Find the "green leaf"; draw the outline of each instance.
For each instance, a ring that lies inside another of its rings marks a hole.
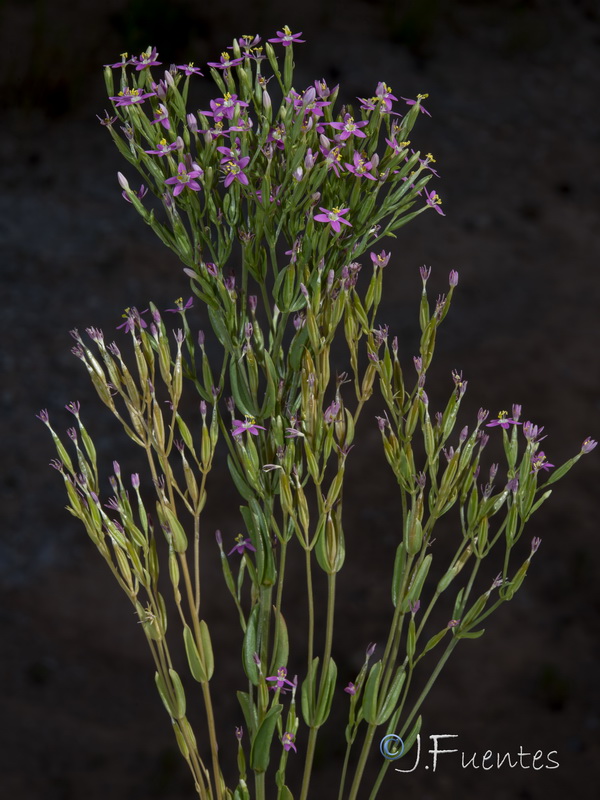
[[[392,599],[394,607],[396,608],[404,574],[406,559],[406,552],[403,541],[398,546],[396,552],[394,564],[392,584]]]
[[[376,724],[378,713],[378,695],[381,666],[381,661],[379,660],[371,667],[365,688],[362,705],[362,710],[364,718],[369,724]]]
[[[232,394],[237,407],[246,415],[254,417],[257,413],[249,392],[247,376],[240,363],[233,358],[230,363],[230,377]]]
[[[254,498],[254,492],[246,482],[238,470],[232,457],[228,454],[227,461],[229,470],[234,483],[239,493],[245,501],[249,501]]]
[[[258,720],[256,706],[248,693],[239,691],[236,694],[244,715],[244,717],[247,729],[251,734],[257,729]]]
[[[242,653],[242,659],[245,672],[250,681],[257,687],[259,683],[259,674],[257,665],[255,662],[254,657],[257,652],[257,640],[259,616],[259,605],[257,604],[253,608],[249,618],[243,642]]]
[[[186,708],[186,699],[182,683],[178,674],[174,669],[169,668],[169,673],[175,695],[174,712],[173,716],[179,720],[185,716]]]
[[[316,718],[316,696],[315,687],[316,677],[319,661],[319,657],[315,657],[313,661],[306,677],[301,686],[301,708],[303,717],[306,724],[310,727],[314,727]]]
[[[275,618],[275,637],[276,647],[272,656],[270,669],[271,675],[279,668],[287,665],[289,654],[289,643],[287,627],[283,615],[273,606]]]
[[[206,679],[210,680],[214,672],[214,658],[211,640],[208,626],[204,620],[200,620],[200,637],[203,649],[203,654],[206,673]]]
[[[260,725],[252,744],[250,756],[250,765],[253,770],[258,773],[265,772],[268,766],[270,758],[270,749],[276,724],[283,708],[283,704],[276,704],[268,712]]]
[[[195,680],[199,682],[205,682],[207,679],[206,673],[199,654],[191,629],[186,625],[183,632],[184,638],[184,643],[190,671]]]
[[[316,713],[315,725],[321,726],[329,716],[335,688],[337,676],[337,667],[333,659],[334,658],[330,658],[328,664],[327,673],[322,682]]]
[[[400,693],[405,681],[406,673],[401,665],[397,670],[391,685],[388,690],[387,695],[379,705],[379,709],[376,722],[379,725],[385,724],[395,709]]]

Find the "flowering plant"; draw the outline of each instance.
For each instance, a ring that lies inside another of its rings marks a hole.
[[[188,112],[188,85],[202,72],[192,64],[170,67],[156,83],[150,68],[161,66],[156,48],[107,66],[104,73],[114,112],[102,120],[123,156],[144,182],[136,191],[119,172],[124,197],[180,260],[210,324],[220,362],[207,352],[205,335],[192,319],[193,297],[166,310],[178,316],[179,326],[170,336],[164,316],[152,302],[147,310],[127,309],[121,328],[129,340],[129,355],[96,328],[87,328],[87,339],[74,330],[74,354],[81,359],[98,394],[146,458],[146,478],[135,472],[127,481],[114,461],[110,498],[103,497],[95,449],[75,401],[67,405],[77,424],[68,430],[71,453],[51,426],[46,410],[38,415],[52,433],[72,515],[79,518],[135,609],[152,653],[157,688],[201,800],[309,797],[316,742],[335,702],[347,705],[346,753],[340,775],[339,798],[355,799],[362,788],[366,763],[377,736],[400,743],[405,755],[419,735],[423,700],[459,641],[481,637],[483,621],[518,591],[541,540],[534,538],[525,559],[515,569],[513,553],[530,518],[552,492],[549,487],[597,444],[589,437],[575,456],[558,468],[539,449],[542,429],[521,417],[518,403],[491,422],[481,409],[473,425],[456,428],[467,383],[457,371],[445,410],[432,414],[425,386],[439,330],[458,284],[458,273],[450,272],[448,293],[430,304],[427,289],[431,269],[421,267],[420,344],[412,382],[401,364],[401,344],[377,318],[389,252],[378,247],[383,240],[429,207],[443,215],[439,195],[429,188],[434,158],[411,149],[409,137],[427,96],[399,100],[383,82],[357,108],[335,106],[339,90],[319,81],[299,92],[293,86],[293,46],[304,41],[286,27],[262,46],[259,37],[241,37],[209,67],[220,94],[204,111]],[[377,388],[386,411],[376,418],[386,459],[398,483],[402,514],[392,569],[389,636],[379,652],[369,644],[359,674],[341,675],[333,658],[336,579],[346,560],[343,511],[346,466],[362,411]],[[214,656],[209,622],[201,614],[203,563],[216,557],[239,618],[243,672],[237,694],[244,724],[237,727],[237,769],[222,763],[211,681],[220,663]],[[219,530],[212,554],[202,523],[218,442],[223,443],[244,529],[226,543]],[[292,653],[286,623],[285,574],[291,558],[303,562],[306,578],[306,651]],[[454,555],[434,558],[433,532],[447,514],[455,520]],[[200,685],[207,727],[201,736],[186,716],[193,679]],[[181,625],[186,663],[179,665],[166,631],[173,615]],[[332,347],[342,337],[346,342],[348,370],[331,377]],[[486,464],[485,446],[493,435],[501,439],[506,465]],[[374,799],[397,749],[381,748],[385,757],[368,796]],[[183,390],[200,395],[198,417],[184,412]],[[328,587],[323,615],[315,609],[315,585],[321,577]],[[417,698],[409,691],[416,671],[428,675]],[[364,283],[358,278],[366,255],[372,272]],[[168,612],[164,590],[172,592],[175,612]],[[291,758],[302,765],[295,787]],[[282,66],[273,45],[285,48]],[[493,554],[491,571],[482,565]]]

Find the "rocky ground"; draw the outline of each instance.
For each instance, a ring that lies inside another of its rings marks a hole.
[[[78,360],[70,354],[69,328],[93,325],[113,330],[124,307],[154,301],[163,308],[188,290],[179,266],[123,202],[115,177],[122,164],[106,132],[94,119],[105,107],[101,67],[126,49],[135,53],[155,43],[166,61],[203,63],[218,55],[235,35],[256,31],[267,37],[285,23],[308,39],[296,52],[299,86],[321,77],[341,83],[347,99],[371,94],[379,79],[407,98],[426,91],[432,119],[422,118],[416,133],[422,150],[436,156],[446,217],[425,213],[394,241],[381,319],[405,342],[405,359],[413,356],[419,264],[433,265],[433,291],[445,289],[450,268],[461,272],[458,292],[440,342],[437,371],[440,399],[448,391],[451,369],[461,369],[469,382],[464,421],[481,406],[495,411],[522,402],[524,416],[546,427],[545,451],[555,464],[575,453],[586,436],[600,438],[599,321],[600,195],[600,16],[593,0],[503,0],[307,3],[287,14],[268,1],[199,8],[194,2],[41,2],[25,5],[9,0],[0,6],[0,84],[3,96],[0,209],[2,475],[0,551],[0,795],[18,800],[189,799],[194,793],[155,691],[144,642],[127,605],[80,528],[64,511],[62,487],[47,463],[54,454],[46,432],[34,415],[45,406],[60,428],[70,424],[63,404],[80,399],[106,464],[116,457],[133,470],[135,462],[96,400]],[[563,480],[529,529],[544,540],[522,591],[494,617],[484,638],[460,650],[427,702],[421,763],[412,774],[389,774],[381,796],[441,800],[460,797],[525,800],[596,797],[600,761],[598,493],[600,458],[596,450]],[[352,505],[348,504],[348,564],[339,589],[345,627],[333,655],[350,676],[369,641],[382,641],[389,611],[387,572],[395,547],[393,484],[378,451],[379,434],[372,416],[354,453]],[[430,734],[458,734],[448,745],[467,754],[535,752],[557,751],[558,769],[464,769],[450,756],[428,771]],[[224,650],[232,618],[219,601],[220,576],[209,576],[215,638]],[[236,532],[226,483],[216,490],[207,526]],[[339,754],[325,747],[318,754],[314,797],[328,797]],[[240,724],[235,704],[223,690],[218,703],[225,724]],[[222,660],[219,686],[237,687],[237,662]]]

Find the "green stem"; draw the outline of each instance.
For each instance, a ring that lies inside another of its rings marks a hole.
[[[400,732],[401,737],[405,733],[413,719],[439,675],[449,657],[459,640],[453,637],[440,660],[433,671],[426,685],[415,703]],[[375,800],[377,794],[390,762],[386,759],[380,770],[368,800]]]

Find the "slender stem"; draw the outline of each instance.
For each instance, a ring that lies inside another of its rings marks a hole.
[[[355,800],[362,778],[366,762],[377,726],[371,722],[368,726],[358,763],[356,768],[355,775],[348,797],[348,800]]]
[[[311,552],[308,548],[305,550],[306,562],[307,596],[308,606],[308,627],[307,650],[307,669],[310,670],[312,665],[314,645],[314,602],[311,567]]]
[[[315,747],[318,728],[312,727],[311,726],[308,740],[302,786],[300,800],[307,800],[314,756]]]
[[[402,737],[413,719],[439,675],[449,657],[459,640],[453,637],[432,673],[426,685],[415,703],[400,732]],[[377,794],[390,762],[386,759],[380,770],[368,800],[375,800]]]

